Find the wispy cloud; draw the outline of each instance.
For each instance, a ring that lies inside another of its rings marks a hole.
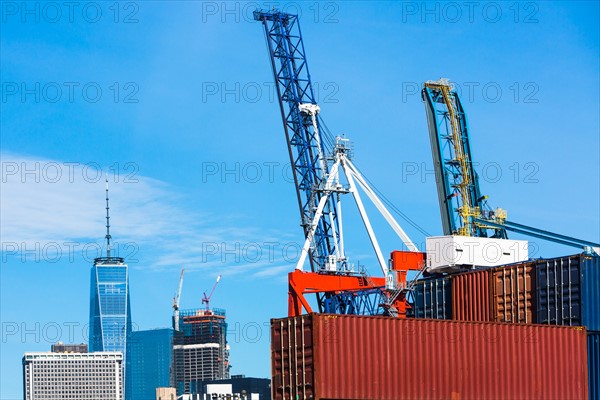
[[[210,212],[185,206],[185,197],[169,184],[146,176],[123,177],[109,173],[111,232],[115,241],[121,243],[130,242],[139,246],[144,268],[164,269],[184,265],[186,269],[217,270],[225,274],[243,273],[258,277],[271,277],[291,270],[298,245],[277,232],[269,232],[244,224],[243,218],[223,218]],[[0,196],[2,220],[0,231],[3,244],[15,243],[27,245],[68,242],[86,242],[103,244],[105,220],[104,176],[94,166],[69,164],[61,161],[4,152],[0,154],[2,162],[2,190]]]

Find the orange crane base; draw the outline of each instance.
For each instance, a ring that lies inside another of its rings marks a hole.
[[[357,292],[372,289],[380,289],[384,291],[386,287],[386,279],[382,277],[372,277],[357,275],[341,275],[325,273],[307,272],[296,270],[288,274],[288,317],[301,315],[303,308],[308,314],[313,311],[304,295],[308,294],[325,293]],[[416,252],[394,251],[391,255],[390,265],[398,289],[404,289],[406,285],[407,270],[421,270],[425,264],[425,253]],[[395,296],[391,306],[396,309],[399,318],[406,318],[406,310],[410,307],[406,301],[405,292]],[[390,296],[394,295],[390,292],[386,292]]]

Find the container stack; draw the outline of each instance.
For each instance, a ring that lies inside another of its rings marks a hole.
[[[453,275],[423,279],[416,283],[413,290],[412,310],[409,315],[415,318],[449,319],[457,321],[490,322],[517,324],[534,324],[579,327],[585,328],[587,335],[587,358],[589,390],[589,399],[600,400],[600,258],[579,254],[570,256],[547,259],[541,259],[493,268],[481,269]],[[565,351],[561,346],[556,348]]]
[[[451,399],[600,399],[600,258],[580,254],[550,259],[541,259],[453,274],[432,276],[417,281],[412,288],[408,318],[323,314],[313,314],[271,320],[272,398],[276,400],[293,399]]]
[[[272,396],[273,400],[296,399],[375,399],[388,400],[413,399],[587,399],[588,393],[586,358],[586,332],[584,328],[426,319],[406,319],[382,317],[324,314],[314,314],[271,320]]]

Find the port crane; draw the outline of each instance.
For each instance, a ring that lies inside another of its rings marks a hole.
[[[174,312],[173,317],[173,322],[174,330],[179,330],[179,308],[183,282],[184,276],[184,268],[182,268],[180,275],[180,277],[177,291],[173,299],[173,308]]]
[[[216,278],[216,282],[215,282],[209,295],[207,296],[205,291],[203,295],[202,303],[206,305],[206,312],[210,311],[210,300],[222,276],[220,275]]]
[[[384,314],[402,317],[406,311],[405,295],[407,291],[406,274],[408,270],[421,271],[424,265],[424,257],[389,212],[374,190],[351,160],[351,148],[347,139],[331,135],[323,121],[313,88],[298,16],[274,10],[264,11],[256,10],[253,19],[262,22],[264,29],[289,154],[305,240],[295,271],[289,273],[288,315],[301,315],[302,309],[313,312],[304,294],[316,294],[319,311],[340,314]],[[384,277],[369,276],[365,271],[355,271],[345,253],[341,198],[350,193],[354,199]],[[407,248],[406,252],[394,251],[389,264],[384,258],[359,192],[359,187],[377,208]],[[308,262],[311,271],[304,271],[304,265]]]
[[[500,208],[493,210],[487,204],[487,196],[482,195],[479,185],[478,177],[473,167],[469,137],[469,131],[467,117],[458,94],[448,79],[441,79],[437,81],[426,81],[422,91],[422,97],[425,105],[437,187],[439,205],[444,235],[453,235],[507,239],[507,231],[513,232],[581,249],[588,254],[600,255],[600,244],[547,231],[507,220],[507,212]]]

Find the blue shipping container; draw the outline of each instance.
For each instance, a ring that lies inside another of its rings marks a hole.
[[[451,319],[452,315],[451,280],[447,277],[442,278],[420,280],[413,286],[413,296],[412,309],[409,314],[416,318]]]
[[[583,325],[587,327],[588,330],[600,331],[600,257],[587,257],[583,263],[581,274],[581,283],[582,287],[581,292],[582,306],[581,304],[582,321]]]
[[[574,255],[574,256],[537,260],[536,265],[536,303],[537,309],[535,322],[540,324],[567,325],[573,326],[584,325],[589,330],[600,331],[600,257],[592,257],[584,255]]]
[[[589,400],[600,400],[600,332],[596,332],[588,331],[588,370],[589,392]]]

